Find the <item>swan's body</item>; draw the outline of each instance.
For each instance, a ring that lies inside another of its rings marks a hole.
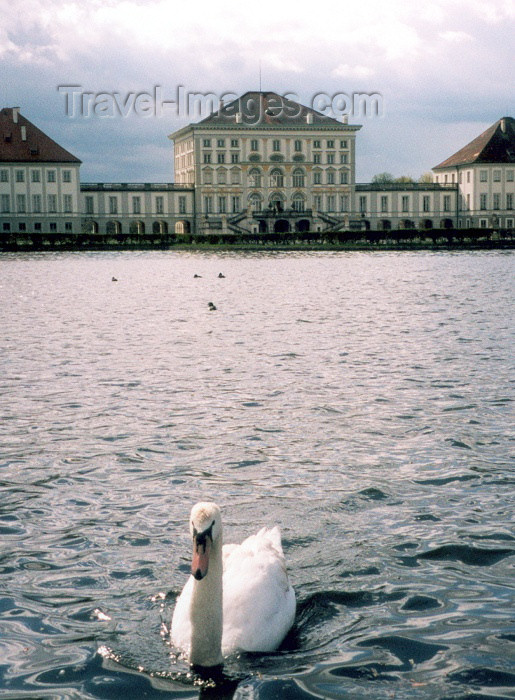
[[[277,648],[293,624],[296,606],[295,594],[288,580],[279,529],[275,527],[269,530],[264,528],[238,545],[222,545],[222,532],[220,512],[217,506],[211,503],[199,503],[192,509],[190,526],[194,549],[191,575],[177,601],[172,621],[171,636],[173,644],[187,654],[191,663],[200,666],[213,666],[221,664],[224,656],[236,651],[271,651]]]

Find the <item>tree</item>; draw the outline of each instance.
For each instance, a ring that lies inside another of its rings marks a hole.
[[[394,176],[390,173],[385,172],[374,175],[371,182],[375,184],[389,184],[394,182]]]
[[[424,184],[432,183],[433,181],[433,176],[431,172],[427,172],[423,174],[419,178],[418,182]]]
[[[397,183],[412,183],[415,181],[409,176],[404,175],[396,178],[395,178],[394,182]]]

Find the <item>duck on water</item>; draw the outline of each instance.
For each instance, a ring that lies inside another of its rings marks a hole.
[[[200,667],[220,666],[225,656],[238,651],[263,652],[276,650],[294,623],[296,607],[295,593],[288,579],[279,528],[262,529],[239,544],[222,544],[222,523],[220,510],[216,504],[207,502],[195,505],[191,511],[190,528],[193,543],[192,572],[176,603],[171,626],[171,642],[186,655],[193,666]]]

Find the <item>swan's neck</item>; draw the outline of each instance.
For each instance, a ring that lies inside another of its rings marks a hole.
[[[221,536],[217,541],[212,543],[208,572],[202,580],[194,580],[190,611],[191,625],[191,637],[190,662],[197,666],[216,666],[223,663],[221,648],[223,625],[223,589],[222,584],[223,576],[222,545]]]

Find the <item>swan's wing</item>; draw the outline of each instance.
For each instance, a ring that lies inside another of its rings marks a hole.
[[[180,649],[187,655],[189,655],[191,642],[191,635],[190,606],[194,579],[190,576],[176,602],[171,625],[171,640],[173,645]]]
[[[224,556],[224,622],[222,646],[224,654],[239,649],[250,651],[269,651],[277,648],[294,622],[296,604],[294,591],[289,582],[281,543],[279,527],[271,530],[263,529],[257,534],[246,539],[241,545],[232,546]]]

